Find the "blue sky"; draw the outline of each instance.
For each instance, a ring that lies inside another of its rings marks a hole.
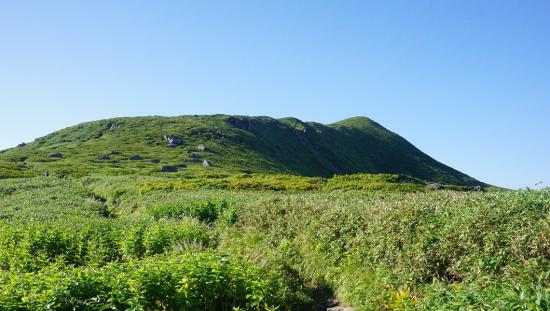
[[[539,182],[550,186],[550,4],[546,1],[475,1],[86,1],[5,1],[0,4],[0,150],[80,122],[117,116],[207,114],[217,113],[298,117],[303,120],[328,123],[356,115],[368,116],[407,139],[428,154],[440,161],[483,181],[505,187],[532,187]]]

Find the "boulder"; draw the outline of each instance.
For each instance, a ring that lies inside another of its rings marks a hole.
[[[202,162],[203,167],[208,168],[212,166],[212,165],[209,161],[205,160]]]
[[[482,187],[478,185],[479,186],[474,186],[471,188],[471,192],[472,191],[480,192],[484,190],[483,189]]]
[[[218,137],[218,139],[223,137],[224,136],[223,132],[219,129],[217,129],[215,135],[217,139]]]
[[[184,159],[184,162],[194,163],[198,163],[203,162],[198,158],[187,158],[189,159]]]
[[[155,164],[160,163],[160,159],[150,159],[149,161],[150,163],[154,163]]]
[[[17,148],[25,147],[26,145],[26,143],[21,143],[17,145]]]
[[[129,160],[142,160],[143,158],[139,155],[136,155],[129,157]]]
[[[53,158],[63,158],[63,154],[59,153],[52,153],[48,155],[48,157]]]
[[[192,159],[200,159],[201,157],[201,155],[194,153],[193,153],[190,155]]]
[[[109,154],[104,154],[100,156],[96,159],[99,160],[109,160],[110,158]]]
[[[106,154],[109,156],[114,155],[118,155],[122,154],[121,152],[117,151],[110,151]]]
[[[161,172],[177,172],[178,170],[178,168],[174,166],[164,166],[161,168]]]
[[[443,186],[441,184],[437,183],[428,183],[426,186],[427,189],[434,190],[439,190],[443,189]]]
[[[197,146],[197,150],[201,151],[201,152],[206,150],[206,148],[204,144],[200,144]]]
[[[168,147],[176,147],[182,145],[183,141],[179,138],[175,136],[171,135],[164,135],[163,137],[166,142]]]

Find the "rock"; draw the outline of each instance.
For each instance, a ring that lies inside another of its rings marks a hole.
[[[160,163],[160,159],[150,159],[149,161],[150,163],[154,163],[155,164]]]
[[[110,158],[109,154],[104,154],[100,156],[96,159],[99,160],[109,160]]]
[[[118,127],[118,123],[114,122],[116,123],[112,123],[109,128],[109,131],[116,129]]]
[[[207,167],[206,168],[213,166],[212,165],[209,161],[205,160],[202,162],[203,167]]]
[[[50,176],[49,175],[49,171],[47,170],[45,170],[44,175],[46,177]]]
[[[483,191],[482,187],[478,185],[479,186],[475,186],[471,188],[471,191],[475,191],[479,192]]]
[[[443,189],[443,186],[441,184],[437,183],[428,183],[426,186],[427,189],[434,190],[439,190]]]
[[[193,153],[190,155],[192,159],[200,159],[201,157],[201,155],[194,153]]]
[[[198,163],[203,162],[198,158],[191,158],[189,159],[184,159],[184,162],[194,163]]]
[[[201,151],[201,152],[206,150],[206,148],[204,144],[199,144],[197,147],[198,150]]]
[[[174,166],[164,166],[161,168],[161,172],[177,172],[178,170],[178,168]]]
[[[48,155],[48,157],[53,158],[63,158],[63,155],[60,153],[52,153]]]
[[[221,138],[224,136],[223,132],[219,129],[217,129],[215,134],[216,138],[220,139]]]
[[[139,155],[136,155],[129,157],[129,160],[143,160],[143,158]]]
[[[121,152],[117,151],[109,151],[106,155],[110,156],[113,155],[118,155],[122,154]]]
[[[25,147],[27,144],[25,143],[21,143],[17,145],[17,148]]]
[[[256,126],[255,126],[257,122],[255,120],[244,117],[238,117],[230,116],[227,120],[227,122],[236,127],[247,131],[252,132],[254,131]]]
[[[164,135],[163,137],[166,142],[168,147],[176,147],[182,145],[183,141],[179,138],[175,136],[171,135]]]

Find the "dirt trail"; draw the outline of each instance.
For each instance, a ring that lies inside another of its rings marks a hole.
[[[328,288],[316,288],[312,290],[312,296],[314,299],[314,310],[319,311],[355,311],[356,309],[352,307],[348,307],[341,305],[337,298],[335,297],[333,292]]]

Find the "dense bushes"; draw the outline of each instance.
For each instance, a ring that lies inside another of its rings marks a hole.
[[[278,275],[272,274],[238,258],[228,258],[217,253],[208,251],[195,254],[187,253],[169,256],[157,256],[138,261],[110,264],[100,267],[87,266],[78,268],[66,267],[57,263],[38,272],[26,273],[7,272],[0,275],[0,308],[10,310],[151,310],[231,310],[235,307],[244,310],[276,310],[273,306],[286,303],[284,289],[279,286]]]
[[[218,217],[224,213],[228,213],[224,216],[231,218],[231,215],[229,215],[232,211],[230,202],[226,200],[218,199],[216,200],[204,200],[183,202],[179,204],[175,203],[159,204],[151,207],[146,210],[146,213],[156,219],[169,218],[194,217],[204,222],[211,223],[215,221]]]
[[[362,310],[457,309],[548,310],[550,302],[550,196],[549,190],[482,193],[447,191],[365,191],[372,188],[354,189],[360,185],[382,183],[400,184],[400,176],[379,176],[381,180],[367,176],[339,176],[327,181],[316,191],[278,191],[181,190],[175,180],[153,191],[138,192],[135,185],[163,185],[159,178],[111,177],[90,177],[77,181],[43,178],[0,181],[0,310],[47,309],[78,310],[132,309],[137,310],[231,310],[233,306],[254,310],[277,307],[281,310],[310,310],[312,298],[306,295],[309,288],[330,288],[339,299]],[[272,177],[241,175],[242,180],[255,185],[271,182]],[[219,175],[205,178],[227,182],[229,176]],[[283,177],[276,182],[291,183],[294,177]]]
[[[258,203],[255,209],[245,209],[230,239],[222,239],[222,248],[248,256],[260,263],[269,260],[280,260],[281,256],[273,253],[284,253],[284,263],[297,271],[304,278],[315,284],[329,286],[347,303],[370,310],[407,308],[430,309],[441,304],[453,310],[459,305],[475,309],[484,308],[545,310],[550,302],[550,209],[550,193],[546,191],[522,191],[493,194],[449,192],[417,193],[413,194],[380,193],[366,195],[358,193],[306,194],[276,196]]]
[[[56,262],[77,266],[92,265],[102,265],[108,262],[139,258],[146,256],[171,252],[175,248],[184,248],[188,246],[195,246],[206,247],[216,242],[207,228],[196,221],[186,219],[176,222],[165,221],[157,222],[139,221],[139,222],[114,219],[66,219],[62,221],[40,222],[0,222],[0,270],[11,270],[36,271]]]
[[[388,174],[368,174],[338,175],[331,178],[311,177],[288,175],[238,174],[236,175],[222,175],[202,176],[166,181],[158,181],[146,182],[139,186],[139,192],[144,193],[156,190],[176,190],[211,189],[240,190],[263,190],[284,191],[337,190],[369,190],[411,192],[425,190],[424,184],[417,180],[398,175]]]

